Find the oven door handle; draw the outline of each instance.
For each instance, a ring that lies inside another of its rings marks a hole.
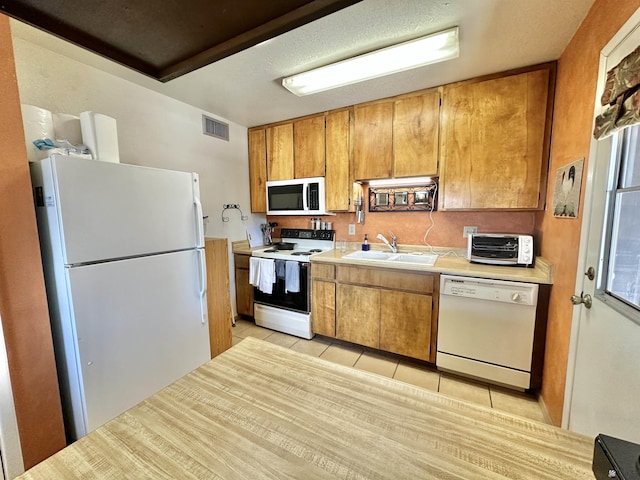
[[[304,183],[303,190],[304,188],[303,201],[303,210],[308,212],[309,208],[309,201],[310,187],[308,183]]]

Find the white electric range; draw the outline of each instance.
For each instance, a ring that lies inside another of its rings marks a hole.
[[[262,292],[258,287],[254,287],[254,317],[256,325],[308,339],[313,337],[311,325],[310,300],[310,257],[316,254],[333,249],[335,245],[335,231],[328,230],[289,229],[283,228],[280,233],[281,241],[265,248],[251,252],[253,257],[265,259],[273,259],[275,263],[276,279],[271,293]],[[297,288],[287,288],[294,284]]]

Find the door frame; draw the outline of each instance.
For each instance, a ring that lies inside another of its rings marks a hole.
[[[594,240],[589,238],[594,215],[598,216],[599,223],[604,213],[604,203],[602,199],[595,200],[596,181],[608,182],[608,166],[606,175],[598,176],[598,163],[599,151],[606,147],[611,152],[611,137],[603,140],[597,140],[591,136],[584,195],[585,200],[582,211],[582,220],[575,286],[576,292],[583,291],[589,243]],[[604,90],[607,71],[607,60],[616,47],[635,30],[640,28],[640,7],[629,18],[602,49],[600,54],[593,119],[604,111],[605,107],[600,105],[600,99]],[[570,338],[569,352],[565,385],[565,391],[561,426],[565,429],[569,428],[574,381],[577,360],[579,331],[583,308],[579,306],[573,309]]]

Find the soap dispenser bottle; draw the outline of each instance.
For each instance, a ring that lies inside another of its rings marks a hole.
[[[369,243],[368,242],[368,235],[366,234],[365,233],[364,238],[362,245],[362,250],[364,251],[368,251],[370,247]]]

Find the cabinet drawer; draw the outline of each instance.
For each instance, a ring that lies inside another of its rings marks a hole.
[[[335,278],[335,265],[321,264],[313,263],[312,261],[311,266],[311,276],[314,278],[320,278],[334,280]]]
[[[351,283],[374,287],[381,287],[398,290],[421,293],[433,293],[436,274],[426,273],[417,273],[405,271],[393,271],[384,269],[366,268],[354,266],[338,266],[337,273],[337,281],[344,283]]]
[[[234,254],[234,264],[235,268],[248,269],[249,269],[250,255],[238,254]]]

